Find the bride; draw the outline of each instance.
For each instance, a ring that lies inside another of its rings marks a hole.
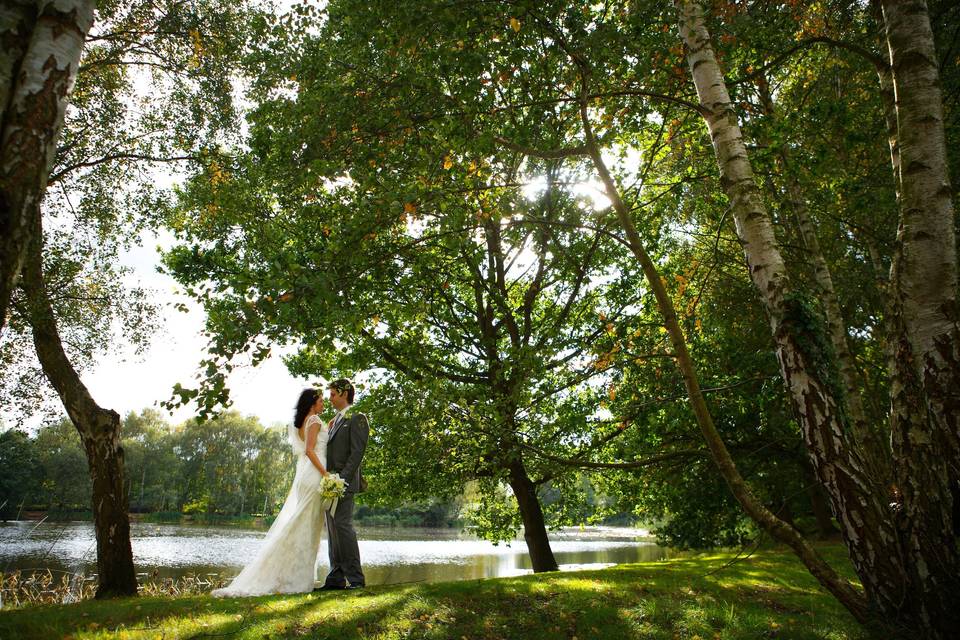
[[[296,472],[291,489],[278,516],[268,531],[259,551],[227,587],[214,590],[212,595],[217,597],[309,592],[313,590],[317,555],[324,527],[323,512],[330,508],[330,501],[322,499],[319,489],[322,477],[328,475],[324,465],[329,428],[317,415],[324,407],[323,397],[314,389],[305,389],[298,400],[294,421],[288,428],[289,441],[297,458]]]

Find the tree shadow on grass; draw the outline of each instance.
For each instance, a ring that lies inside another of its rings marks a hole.
[[[409,590],[393,590],[384,593],[366,592],[330,592],[298,595],[216,599],[206,596],[179,598],[146,597],[105,601],[89,601],[73,605],[42,606],[7,612],[0,616],[0,638],[32,639],[70,637],[76,639],[121,635],[128,638],[235,638],[296,637],[306,635],[322,639],[326,628],[353,628],[355,637],[357,627],[386,616],[390,610],[404,606]]]
[[[621,566],[601,570],[540,574],[511,578],[368,588],[362,591],[218,600],[203,596],[177,599],[147,598],[30,609],[0,614],[0,638],[109,638],[122,630],[128,638],[221,638],[252,639],[309,638],[345,640],[374,637],[379,639],[422,638],[427,640],[517,638],[536,640],[579,638],[583,639],[718,640],[770,638],[854,640],[865,636],[850,616],[805,573],[781,553],[730,562],[730,555]]]

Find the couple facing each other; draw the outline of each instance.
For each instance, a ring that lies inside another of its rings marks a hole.
[[[316,389],[305,389],[300,395],[293,424],[288,427],[289,441],[296,457],[296,472],[290,491],[276,519],[270,528],[257,554],[228,586],[211,592],[215,596],[237,596],[308,592],[314,589],[317,556],[323,530],[327,530],[330,568],[321,590],[355,589],[364,587],[365,581],[361,566],[357,538],[352,521],[356,493],[365,490],[360,468],[369,435],[369,426],[365,414],[349,412],[356,391],[349,379],[337,379],[328,385],[330,402],[338,413],[327,423],[317,415],[324,410],[324,398]],[[323,498],[320,491],[321,479],[330,473],[337,473],[346,483],[346,493],[333,505],[331,500]]]

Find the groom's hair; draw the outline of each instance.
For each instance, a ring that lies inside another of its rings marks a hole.
[[[340,378],[329,383],[328,387],[336,390],[340,393],[346,392],[348,404],[353,404],[355,395],[355,389],[352,381],[347,378]]]

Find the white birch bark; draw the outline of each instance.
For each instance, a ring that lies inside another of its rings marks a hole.
[[[0,331],[4,325],[11,294],[17,283],[34,226],[31,218],[39,209],[56,149],[56,143],[78,68],[86,36],[92,24],[96,0],[49,0],[45,2],[25,2],[15,0],[0,5],[0,38],[3,42],[0,65],[0,120],[3,126],[0,136]]]
[[[931,413],[953,455],[955,462],[960,463],[960,340],[956,297],[958,281],[954,208],[948,170],[938,65],[926,3],[921,0],[897,1],[884,0],[881,4],[890,60],[896,113],[899,163],[892,152],[894,170],[898,172],[901,217],[898,238],[898,262],[893,284],[911,350],[912,361],[928,399]]]
[[[605,164],[588,119],[586,106],[582,105],[581,112],[587,151],[602,181],[626,235],[632,252],[639,263],[654,294],[674,351],[677,365],[683,377],[691,407],[711,454],[712,459],[734,496],[747,515],[776,540],[791,547],[812,575],[853,614],[858,621],[865,622],[868,618],[868,609],[866,601],[847,579],[840,576],[793,526],[776,516],[758,500],[740,473],[716,428],[700,387],[697,372],[671,299],[655,264],[645,249],[641,238],[632,220],[630,212]]]
[[[783,378],[800,423],[815,472],[830,495],[831,505],[852,559],[870,600],[897,605],[903,596],[903,571],[896,554],[888,559],[888,550],[897,550],[896,533],[884,512],[882,498],[873,491],[862,462],[851,443],[833,390],[809,344],[810,337],[796,321],[796,302],[789,299],[792,292],[787,272],[774,236],[773,227],[757,186],[737,119],[710,42],[699,3],[676,0],[681,36],[687,47],[687,57],[720,168],[722,186],[728,197],[751,277],[766,307]]]
[[[853,354],[849,346],[847,327],[834,286],[832,273],[821,247],[814,222],[797,176],[793,171],[791,155],[786,144],[781,144],[777,150],[778,162],[785,183],[784,187],[788,202],[797,222],[803,244],[813,266],[813,274],[826,317],[828,333],[836,355],[838,368],[843,384],[846,407],[858,443],[878,490],[883,492],[890,482],[888,445],[868,422],[860,390],[860,379]],[[765,82],[759,89],[765,116],[776,119],[776,107]]]
[[[956,295],[958,283],[954,211],[948,171],[937,57],[926,3],[921,0],[884,1],[880,3],[889,60],[889,75],[881,72],[880,79],[890,131],[890,89],[892,84],[895,130],[888,133],[900,209],[898,235],[891,275],[894,345],[891,385],[892,405],[892,438],[898,487],[902,494],[901,536],[908,555],[921,621],[936,634],[943,629],[960,629],[960,562],[952,516],[960,481],[960,340]]]

